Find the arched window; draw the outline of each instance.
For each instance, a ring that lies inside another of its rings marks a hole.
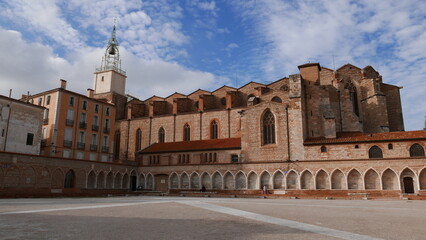
[[[321,149],[320,149],[322,153],[328,152],[327,151],[327,150],[326,146],[321,146]]]
[[[353,108],[353,112],[358,116],[359,116],[358,97],[357,94],[356,89],[357,88],[353,87],[350,92],[350,97],[352,104]]]
[[[138,128],[136,132],[135,150],[137,151],[141,150],[142,134],[142,132],[140,128]]]
[[[276,96],[272,98],[271,101],[279,103],[282,103],[282,99]]]
[[[184,126],[184,135],[183,140],[186,141],[190,141],[190,127],[188,123],[187,122]]]
[[[74,188],[75,179],[75,175],[73,171],[74,170],[70,170],[66,173],[65,177],[64,186],[64,188]]]
[[[160,143],[164,143],[165,141],[165,131],[163,127],[161,127],[158,132],[158,142]]]
[[[263,121],[262,126],[263,124],[263,144],[274,144],[275,142],[275,121],[274,116],[269,110],[267,111],[266,111],[263,117]]]
[[[216,121],[214,119],[211,123],[210,130],[211,134],[210,132],[211,139],[217,139],[218,137],[218,126]]]
[[[425,152],[423,147],[420,145],[416,143],[417,144],[413,144],[410,148],[410,157],[414,157],[425,156]]]
[[[369,149],[369,158],[383,158],[383,154],[381,149],[377,146],[374,146]]]

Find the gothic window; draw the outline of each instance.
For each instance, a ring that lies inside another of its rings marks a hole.
[[[379,146],[374,146],[369,149],[369,158],[383,158],[383,154],[381,148],[377,147]]]
[[[217,139],[218,137],[218,126],[216,121],[214,119],[211,123],[210,129],[211,131],[211,139]]]
[[[351,90],[350,94],[350,98],[352,102],[353,110],[354,113],[358,116],[359,116],[359,114],[358,99],[356,89],[355,87]]]
[[[274,144],[275,142],[275,120],[273,114],[270,112],[272,111],[267,110],[263,116],[262,127],[263,125],[263,143],[264,145],[269,144]]]
[[[159,130],[158,135],[158,142],[160,143],[164,143],[165,141],[165,131],[163,127],[162,126]]]
[[[50,104],[51,96],[49,96],[51,95],[47,96],[46,103],[46,105],[49,105]]]
[[[322,146],[320,150],[321,150],[322,154],[323,153],[327,152],[327,148],[324,146]]]
[[[190,141],[190,127],[188,123],[187,122],[184,126],[184,135],[183,140],[186,141]]]
[[[74,186],[75,179],[75,175],[73,171],[74,170],[70,170],[66,173],[65,177],[64,186],[64,188],[73,188]]]
[[[135,150],[137,151],[141,150],[142,133],[141,129],[138,128],[136,132]]]
[[[272,98],[271,101],[279,103],[282,103],[282,99],[276,96]]]
[[[420,145],[416,143],[417,144],[413,144],[410,148],[410,157],[414,157],[425,156],[425,152],[423,147]]]

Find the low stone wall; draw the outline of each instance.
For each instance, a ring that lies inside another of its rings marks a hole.
[[[124,180],[125,176],[137,175],[135,165],[88,161],[84,160],[49,157],[42,156],[0,152],[0,197],[30,197],[97,196],[104,196],[110,194],[127,194],[130,185],[128,179]],[[115,177],[114,182],[120,183],[113,188],[106,185],[106,176],[110,173]],[[65,188],[65,177],[68,172],[73,172],[73,180],[70,184],[69,188]],[[99,176],[103,176],[102,180],[98,179]],[[97,181],[100,184],[96,185]]]

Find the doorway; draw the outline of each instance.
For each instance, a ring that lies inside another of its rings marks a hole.
[[[168,192],[168,175],[164,174],[158,174],[160,175],[155,175],[155,191],[162,192]]]
[[[132,191],[136,191],[137,177],[135,176],[131,176],[130,179],[130,190]]]
[[[414,192],[414,185],[413,178],[409,177],[404,177],[403,179],[404,189],[404,193],[411,194],[415,193]]]

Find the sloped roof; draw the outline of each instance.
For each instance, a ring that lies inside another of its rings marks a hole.
[[[370,133],[372,134],[355,132],[339,133],[336,138],[327,138],[323,137],[309,138],[305,140],[304,145],[335,144],[354,143],[377,142],[402,141],[417,140],[426,140],[426,131],[420,130],[418,131],[397,132],[375,133]]]
[[[191,141],[173,142],[159,143],[155,143],[138,152],[138,154],[149,154],[162,153],[179,152],[202,151],[222,150],[231,149],[241,149],[241,138],[226,138],[224,139],[219,139],[201,140]]]

